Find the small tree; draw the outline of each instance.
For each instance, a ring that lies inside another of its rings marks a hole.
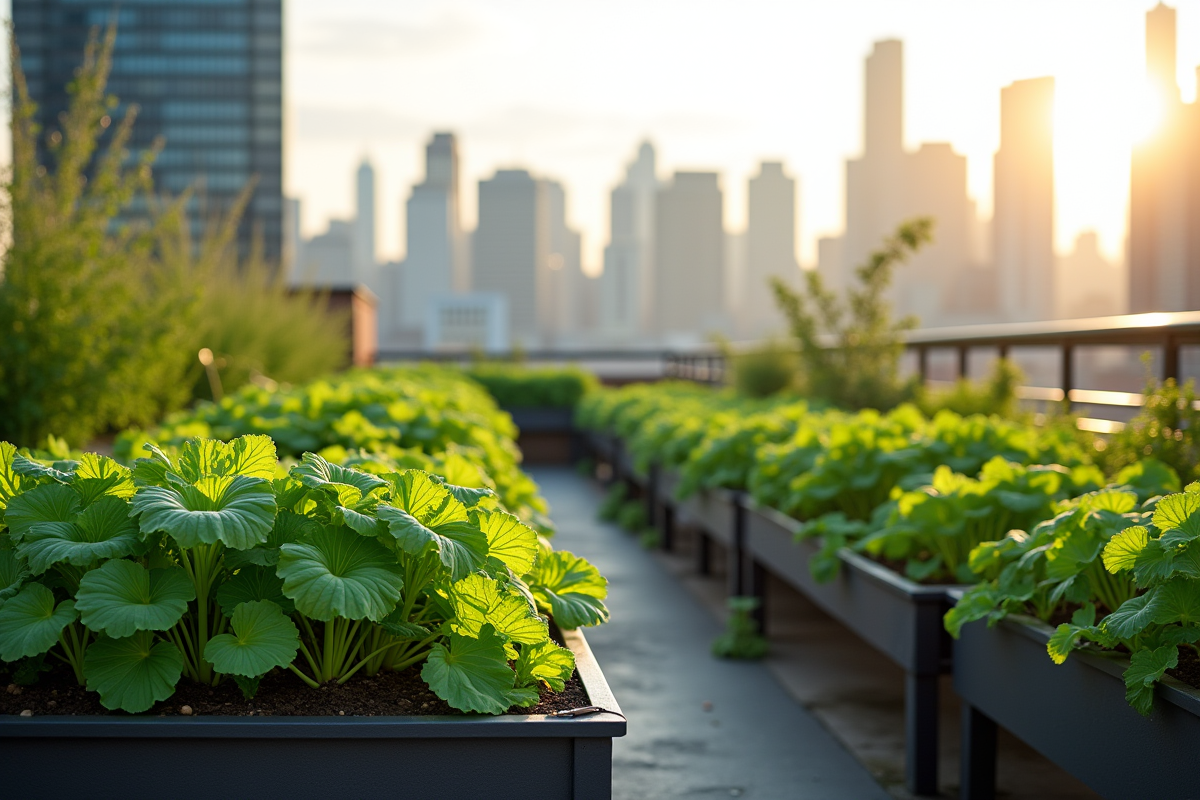
[[[864,264],[856,269],[859,286],[848,290],[843,300],[827,288],[816,271],[806,273],[805,293],[797,292],[775,277],[771,284],[777,301],[799,346],[803,385],[810,396],[848,409],[889,408],[911,397],[914,387],[899,380],[899,360],[903,350],[902,333],[918,324],[914,316],[896,320],[885,297],[895,269],[932,240],[933,219],[924,217],[904,222]]]

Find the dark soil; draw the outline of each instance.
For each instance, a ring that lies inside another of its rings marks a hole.
[[[1192,647],[1179,647],[1179,659],[1177,667],[1167,670],[1167,673],[1184,683],[1195,688],[1200,688],[1200,656]]]
[[[183,705],[190,706],[193,715],[252,716],[390,716],[457,715],[462,713],[450,707],[433,693],[421,678],[419,665],[399,673],[384,672],[372,677],[356,676],[343,685],[327,684],[318,689],[310,688],[289,671],[277,670],[264,677],[254,698],[247,699],[233,680],[226,680],[216,687],[207,687],[181,678],[174,695],[151,708],[145,715],[178,716]],[[73,674],[64,664],[43,675],[34,686],[16,686],[7,675],[0,685],[0,714],[16,715],[29,709],[35,715],[125,715],[104,709],[96,692],[87,692],[75,682]],[[530,708],[511,708],[509,714],[543,714],[590,705],[589,700],[576,672],[567,683],[563,692],[556,693],[542,687],[540,704]]]
[[[913,580],[906,574],[907,561],[889,559],[883,556],[861,553],[865,557],[883,566],[908,580]],[[957,582],[943,573],[937,573],[919,581],[913,581],[921,585],[934,586],[953,585]]]

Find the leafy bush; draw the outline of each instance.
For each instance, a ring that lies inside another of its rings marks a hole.
[[[272,440],[252,434],[226,444],[209,439],[189,439],[174,453],[150,445],[131,470],[106,457],[87,453],[78,461],[45,464],[22,455],[11,445],[0,442],[0,602],[0,660],[11,663],[49,654],[70,665],[79,683],[98,693],[104,707],[138,713],[171,696],[181,678],[209,685],[232,679],[251,697],[266,672],[286,669],[315,690],[323,683],[417,666],[430,689],[455,709],[493,714],[538,702],[540,686],[560,691],[574,669],[572,654],[550,640],[546,615],[564,629],[604,622],[606,582],[589,563],[569,553],[552,551],[532,530],[506,511],[493,491],[454,485],[421,469],[375,473],[334,464],[310,452],[286,472],[278,462]]]
[[[1167,464],[1185,481],[1200,479],[1200,442],[1196,439],[1200,431],[1200,411],[1196,407],[1196,397],[1194,383],[1190,380],[1181,387],[1172,378],[1160,384],[1150,380],[1146,388],[1142,411],[1121,431],[1113,435],[1102,454],[1110,471],[1116,471],[1149,456]]]
[[[901,333],[916,326],[916,319],[894,320],[885,297],[895,268],[932,240],[933,221],[928,218],[918,218],[900,225],[892,236],[855,272],[860,284],[841,299],[825,287],[817,271],[806,272],[806,293],[797,293],[777,277],[771,282],[777,300],[799,345],[802,385],[807,396],[847,409],[877,408],[887,410],[913,397],[916,385],[900,381],[898,369],[903,347]],[[824,336],[834,340],[829,347]]]
[[[933,417],[939,410],[949,410],[964,416],[976,415],[997,416],[1012,419],[1019,418],[1017,390],[1023,379],[1021,371],[1010,359],[1002,358],[995,362],[991,372],[985,380],[978,382],[960,378],[950,390],[923,389],[915,401],[925,414]]]
[[[575,408],[583,396],[600,384],[592,373],[577,367],[551,367],[535,369],[513,364],[485,362],[474,365],[467,370],[467,374],[482,385],[502,408]]]
[[[319,290],[293,289],[286,284],[283,275],[255,256],[239,265],[232,249],[213,264],[202,303],[203,310],[195,340],[211,352],[221,389],[229,392],[251,383],[270,385],[274,383],[296,384],[311,381],[348,366],[347,313],[330,310],[327,294]],[[213,395],[212,382],[202,374],[192,390],[196,399],[222,399]]]
[[[761,635],[758,625],[752,616],[762,602],[756,597],[731,597],[726,601],[729,613],[726,624],[726,630],[713,642],[712,649],[714,655],[723,658],[751,660],[759,659],[767,655],[768,645],[767,640]]]
[[[796,381],[797,366],[795,353],[787,346],[775,341],[769,341],[763,346],[747,352],[726,354],[726,359],[731,364],[733,375],[733,384],[738,394],[749,398],[762,398],[771,396],[792,388]]]
[[[342,363],[346,349],[344,326],[305,296],[290,297],[257,260],[239,270],[233,237],[248,191],[237,205],[207,228],[199,241],[193,240],[186,210],[190,195],[164,201],[154,197],[151,170],[157,146],[135,161],[128,150],[136,109],[131,106],[119,122],[111,118],[118,101],[105,93],[116,29],[110,28],[103,40],[93,36],[69,92],[71,100],[58,129],[46,133],[46,164],[38,156],[39,129],[18,60],[14,57],[13,168],[3,196],[12,225],[0,283],[0,437],[29,445],[56,434],[78,447],[101,432],[148,425],[208,389],[196,354],[207,346],[225,363],[224,389],[234,389],[256,374],[283,380],[308,380]]]

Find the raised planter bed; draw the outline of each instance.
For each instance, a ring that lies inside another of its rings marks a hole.
[[[519,431],[517,441],[525,463],[536,464],[570,464],[578,455],[579,447],[577,433],[573,422],[574,408],[530,407],[504,408],[511,416]]]
[[[989,800],[995,796],[996,725],[1002,726],[1105,797],[1115,800],[1153,798],[1200,798],[1200,778],[1195,761],[1200,750],[1200,692],[1166,675],[1156,689],[1154,708],[1149,718],[1140,716],[1126,701],[1122,673],[1129,662],[1117,654],[1074,652],[1062,666],[1051,662],[1045,646],[1054,629],[1034,619],[1012,616],[990,629],[981,621],[964,626],[960,639],[954,643],[954,688],[963,700],[962,799]]]
[[[5,793],[9,797],[172,798],[254,797],[267,798],[389,797],[394,796],[474,799],[497,792],[497,776],[511,775],[515,764],[533,765],[520,784],[527,796],[597,800],[611,797],[612,738],[625,735],[626,721],[610,713],[571,719],[536,715],[480,716],[316,717],[203,717],[71,716],[0,717]],[[616,712],[620,710],[581,632],[564,632],[563,641],[575,654],[578,673],[593,704]],[[156,765],[153,776],[125,770],[131,764]]]
[[[937,793],[938,741],[938,675],[949,672],[952,653],[950,636],[943,630],[942,618],[950,603],[946,594],[949,587],[920,585],[846,548],[838,554],[843,566],[836,578],[826,583],[818,582],[809,571],[809,560],[820,546],[814,541],[795,541],[801,523],[773,509],[760,507],[750,502],[745,509],[743,546],[754,569],[764,569],[780,577],[906,671],[906,769],[908,788],[919,795]]]

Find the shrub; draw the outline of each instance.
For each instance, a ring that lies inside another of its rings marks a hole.
[[[730,354],[726,357],[732,363],[733,383],[739,395],[754,398],[762,398],[771,396],[792,388],[796,380],[796,356],[788,346],[775,341],[769,341],[765,346],[744,353]]]
[[[901,333],[916,326],[915,318],[895,320],[885,296],[895,268],[932,240],[932,219],[918,218],[902,224],[856,272],[860,287],[849,290],[843,300],[827,289],[816,271],[806,272],[806,293],[797,293],[776,277],[771,283],[777,300],[799,345],[802,385],[808,396],[848,409],[874,408],[886,410],[910,398],[915,392],[914,384],[900,381],[898,370],[903,347]],[[824,335],[832,339],[831,347],[823,339]]]
[[[925,414],[932,417],[940,410],[947,409],[963,416],[978,414],[988,416],[995,415],[1011,419],[1019,417],[1017,390],[1023,379],[1022,371],[1009,359],[1003,358],[997,360],[987,378],[978,382],[960,378],[950,390],[923,389],[916,402]]]
[[[518,364],[494,362],[486,362],[474,365],[467,370],[469,376],[484,386],[502,408],[574,408],[586,393],[598,386],[598,381],[593,374],[578,367],[561,367],[529,368]]]
[[[1152,380],[1148,381],[1142,411],[1119,432],[1112,436],[1107,447],[1102,453],[1108,471],[1114,472],[1145,458],[1152,457],[1170,466],[1185,483],[1200,479],[1200,444],[1197,440],[1200,411],[1196,407],[1196,394],[1193,382],[1189,381],[1180,387],[1173,378],[1160,384]]]

